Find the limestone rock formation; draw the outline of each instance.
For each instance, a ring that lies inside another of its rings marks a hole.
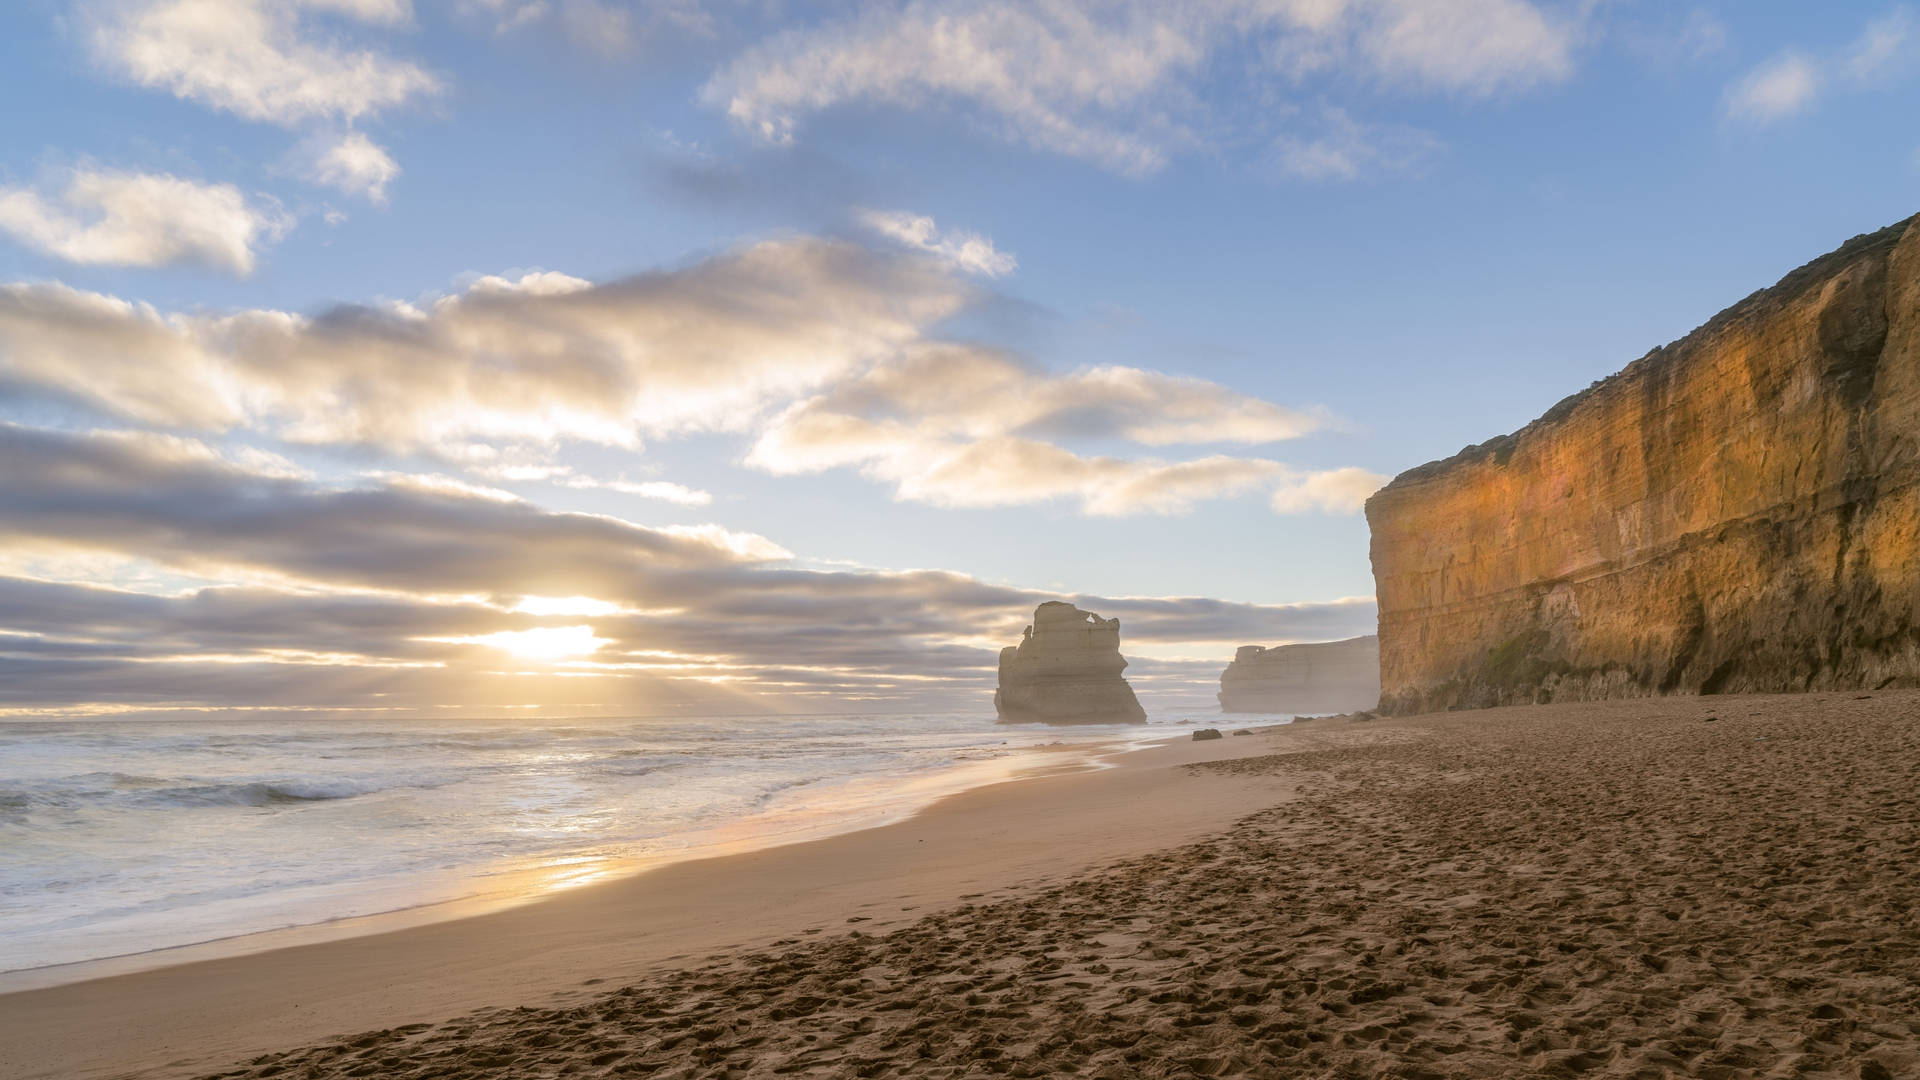
[[[1003,648],[999,661],[999,686],[994,697],[996,710],[1002,722],[1095,723],[1144,722],[1147,716],[1121,673],[1128,664],[1119,651],[1119,619],[1106,619],[1058,601],[1040,604],[1019,645]]]
[[[1405,712],[1509,703],[1687,693],[1865,688],[1920,685],[1920,225],[1915,218],[1846,244],[1730,308],[1682,340],[1654,351],[1518,431],[1402,474],[1367,503],[1379,615],[1384,709]]]
[[[1380,696],[1379,638],[1370,635],[1336,642],[1296,644],[1275,647],[1241,646],[1220,678],[1219,702],[1224,713],[1338,713],[1375,706]]]

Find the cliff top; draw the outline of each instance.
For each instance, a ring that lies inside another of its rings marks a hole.
[[[1568,418],[1582,403],[1617,381],[1637,377],[1679,362],[1731,324],[1760,316],[1783,306],[1865,256],[1891,250],[1920,219],[1918,213],[1875,232],[1855,236],[1840,247],[1793,270],[1772,286],[1749,294],[1679,340],[1654,349],[1620,370],[1561,400],[1536,419],[1516,431],[1464,448],[1454,455],[1405,470],[1375,495],[1434,478],[1455,468],[1491,459],[1503,465],[1523,438],[1546,431]]]
[[[1295,642],[1274,646],[1246,645],[1239,646],[1236,652],[1236,662],[1243,658],[1261,655],[1277,654],[1287,650],[1301,650],[1305,649],[1322,650],[1338,646],[1363,647],[1363,643],[1374,642],[1378,639],[1376,635],[1360,635],[1352,638],[1320,642]]]

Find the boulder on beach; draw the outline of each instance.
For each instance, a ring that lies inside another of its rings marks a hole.
[[[1019,645],[1003,648],[999,660],[999,684],[994,701],[1001,722],[1087,723],[1145,723],[1146,715],[1122,673],[1128,664],[1119,651],[1119,619],[1107,619],[1058,601],[1040,604]]]
[[[1200,741],[1217,740],[1223,738],[1222,732],[1217,729],[1205,728],[1207,729],[1199,729],[1193,732],[1192,737],[1193,741]]]

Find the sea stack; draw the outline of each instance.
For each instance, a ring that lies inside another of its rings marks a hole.
[[[1380,698],[1379,640],[1369,635],[1335,642],[1294,644],[1274,647],[1242,646],[1221,676],[1219,697],[1222,713],[1275,713],[1334,714],[1373,708]]]
[[[1122,673],[1128,664],[1119,651],[1119,619],[1107,619],[1057,600],[1040,604],[1019,645],[1003,648],[999,661],[999,684],[994,701],[1001,722],[1086,723],[1142,723],[1147,717]]]
[[[1465,707],[1656,695],[1861,689],[1920,686],[1920,277],[1920,218],[1853,240],[1556,406],[1525,428],[1400,475],[1366,504],[1378,603],[1384,710],[1403,713]]]

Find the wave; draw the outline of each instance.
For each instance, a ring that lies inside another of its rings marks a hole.
[[[457,782],[462,777],[455,775],[347,779],[332,777],[285,777],[258,779],[206,780],[158,777],[110,772],[97,772],[70,776],[43,786],[0,790],[0,814],[18,817],[38,807],[83,810],[90,807],[157,810],[217,807],[262,807],[336,801],[398,789],[430,789]]]
[[[350,781],[278,780],[182,786],[146,791],[146,801],[173,806],[266,806],[340,800],[373,793],[391,786],[422,786],[418,785],[384,785]]]

